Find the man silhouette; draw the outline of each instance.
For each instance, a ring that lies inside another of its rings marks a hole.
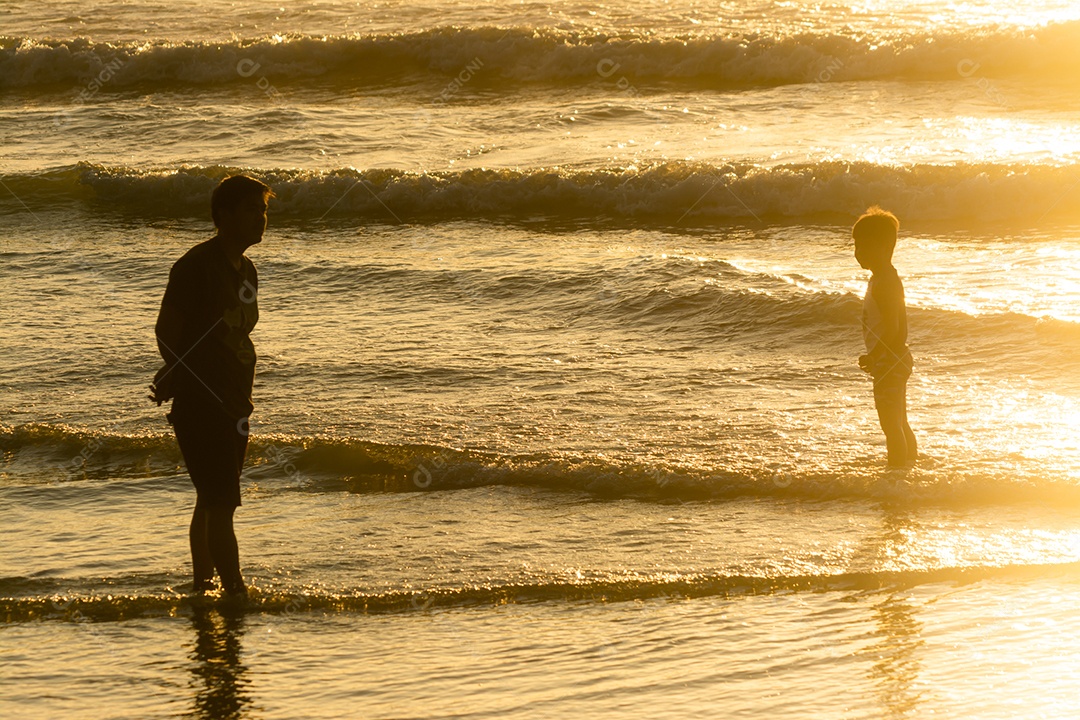
[[[211,196],[211,212],[218,234],[188,250],[172,267],[156,324],[157,347],[165,363],[153,380],[151,398],[159,404],[172,398],[172,410],[168,415],[197,495],[189,533],[194,577],[194,593],[212,590],[215,568],[225,594],[246,596],[233,524],[234,509],[241,504],[239,482],[246,449],[256,356],[249,335],[258,320],[256,269],[243,251],[261,241],[267,222],[267,202],[274,195],[267,185],[244,175],[222,179]]]

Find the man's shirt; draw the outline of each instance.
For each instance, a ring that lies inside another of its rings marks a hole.
[[[179,346],[162,348],[166,361],[179,360],[172,372],[175,396],[184,406],[204,409],[219,408],[232,418],[246,418],[253,410],[251,399],[256,360],[255,350],[249,336],[258,319],[257,294],[258,279],[254,264],[243,255],[239,271],[233,267],[218,240],[209,240],[193,247],[173,265],[162,303],[161,317],[182,318]]]

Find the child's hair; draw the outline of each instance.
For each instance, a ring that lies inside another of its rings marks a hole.
[[[211,199],[211,213],[215,226],[220,227],[221,212],[231,211],[247,200],[254,198],[258,198],[265,201],[275,196],[270,187],[259,181],[244,175],[235,175],[223,179],[214,189]]]
[[[895,215],[875,205],[868,208],[864,214],[857,220],[852,229],[852,237],[856,242],[865,243],[870,243],[881,246],[891,256],[896,244],[899,222]]]

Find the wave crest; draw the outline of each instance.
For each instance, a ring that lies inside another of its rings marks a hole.
[[[46,209],[60,202],[90,202],[95,208],[162,216],[207,217],[211,189],[226,175],[242,171],[270,184],[277,196],[270,211],[281,220],[324,220],[395,223],[436,222],[452,219],[493,220],[532,218],[650,222],[665,225],[704,224],[717,221],[751,222],[854,218],[873,203],[888,207],[912,222],[1074,220],[1080,217],[1080,168],[1019,164],[965,164],[897,166],[835,161],[768,166],[749,164],[715,165],[674,161],[650,165],[579,170],[557,168],[493,169],[418,173],[389,169],[314,171],[189,166],[155,171],[81,163],[61,169],[0,177],[12,193],[0,199],[0,208],[22,213],[26,206]]]
[[[516,456],[427,445],[378,443],[352,439],[252,435],[244,478],[257,482],[264,492],[420,492],[492,486],[519,486],[585,493],[604,499],[631,498],[655,502],[720,501],[743,497],[822,500],[872,500],[912,506],[933,505],[958,506],[1023,503],[1037,499],[1066,506],[1080,506],[1080,486],[1067,478],[1034,480],[1013,475],[994,476],[940,463],[933,471],[917,471],[909,480],[883,478],[875,465],[853,465],[826,471],[816,468],[733,465],[715,468],[687,468],[606,457],[576,457],[555,453]],[[132,436],[74,430],[66,427],[32,424],[0,429],[0,448],[9,467],[17,467],[21,478],[36,477],[35,482],[77,482],[85,478],[152,477],[184,472],[172,436]],[[126,484],[117,484],[116,492],[127,492]]]
[[[115,87],[142,85],[207,85],[246,82],[262,78],[275,85],[319,80],[350,85],[374,84],[436,77],[444,80],[467,72],[480,83],[618,84],[627,88],[658,82],[711,87],[897,79],[964,79],[977,72],[979,77],[1028,76],[1072,80],[1080,69],[1080,22],[1066,22],[1035,29],[1003,28],[974,32],[914,33],[883,38],[858,34],[805,33],[796,35],[653,36],[523,28],[447,27],[412,33],[359,36],[282,36],[222,42],[94,42],[84,38],[44,40],[0,38],[0,87],[84,86],[96,82]]]
[[[615,602],[740,596],[798,592],[868,592],[887,591],[933,583],[967,583],[991,580],[1030,580],[1051,577],[1076,577],[1080,563],[989,566],[951,566],[918,570],[850,572],[833,574],[773,576],[699,573],[687,575],[635,576],[611,579],[491,583],[454,588],[374,593],[357,590],[338,592],[296,592],[251,588],[248,601],[241,606],[213,596],[183,596],[174,591],[168,594],[124,593],[65,595],[36,594],[4,598],[9,584],[26,593],[37,583],[25,578],[0,578],[0,618],[7,623],[38,621],[71,622],[103,622],[145,617],[174,617],[217,608],[224,612],[287,615],[316,612],[378,614],[420,612],[436,609],[544,602]]]

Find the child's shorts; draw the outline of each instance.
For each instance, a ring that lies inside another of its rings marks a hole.
[[[906,405],[906,386],[913,370],[913,359],[909,351],[905,356],[894,362],[879,373],[875,367],[873,386],[874,392],[875,404],[879,410],[897,406],[902,410]]]

